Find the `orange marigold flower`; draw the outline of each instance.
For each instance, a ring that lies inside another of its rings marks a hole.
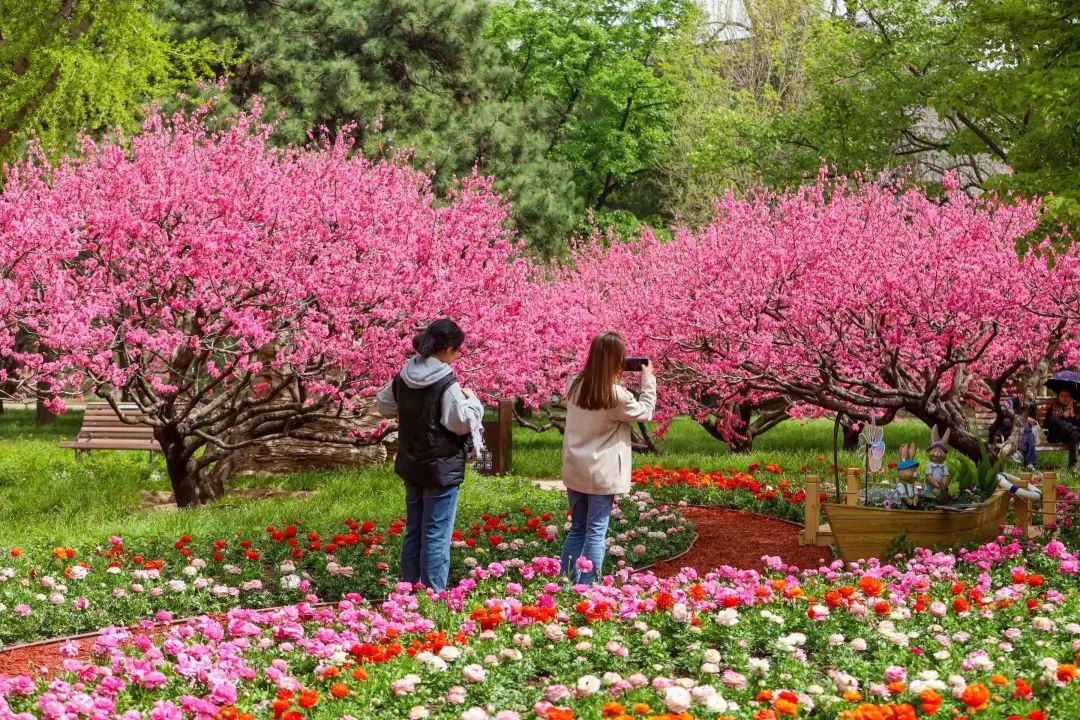
[[[963,703],[973,710],[980,710],[986,707],[990,698],[989,690],[985,686],[980,683],[975,683],[966,688],[961,697]]]
[[[548,710],[546,717],[550,720],[574,720],[574,715],[572,709],[563,707],[553,707]]]
[[[1063,663],[1063,664],[1058,665],[1056,672],[1056,676],[1059,681],[1068,682],[1074,678],[1077,672],[1077,667],[1072,664]]]
[[[318,692],[311,689],[306,689],[301,691],[299,702],[299,705],[303,708],[307,709],[316,705],[319,700]]]
[[[862,695],[856,690],[849,689],[844,692],[842,696],[845,701],[852,702],[858,702],[862,699]]]
[[[651,708],[648,704],[642,703],[635,703],[632,707],[632,711],[636,714],[648,714],[652,712]]]
[[[768,690],[760,690],[757,694],[755,699],[760,702],[768,702],[772,701],[773,697],[773,693]]]
[[[624,714],[625,710],[624,706],[616,702],[607,702],[602,708],[602,718],[614,718]]]
[[[870,597],[875,597],[881,594],[884,588],[884,584],[880,579],[870,576],[862,576],[858,582],[859,589],[866,595]]]
[[[331,687],[331,695],[335,698],[340,699],[346,697],[350,692],[347,686],[343,683],[334,683]]]
[[[935,691],[931,689],[925,689],[920,693],[919,698],[921,702],[922,710],[924,713],[932,715],[936,713],[943,701],[941,696]]]
[[[776,720],[777,717],[774,711],[770,709],[763,709],[756,712],[753,717],[753,720]]]
[[[368,676],[367,672],[362,668],[355,668],[352,673],[352,677],[356,680],[361,681],[367,680]]]
[[[798,703],[789,701],[789,700],[781,698],[775,702],[774,708],[778,713],[795,716],[798,712]]]
[[[11,549],[10,554],[13,558],[17,558],[21,556],[22,552],[20,548],[16,547]]]
[[[1003,686],[1008,684],[1008,681],[1006,677],[1000,674],[994,674],[991,678],[990,683],[996,686]]]
[[[895,695],[903,693],[906,689],[906,684],[901,681],[895,681],[888,684],[887,688],[890,694]]]

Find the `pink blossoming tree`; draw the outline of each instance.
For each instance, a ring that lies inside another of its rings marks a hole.
[[[951,428],[954,446],[969,456],[979,457],[979,442],[966,417],[973,404],[996,409],[1003,389],[1014,384],[1037,386],[1056,359],[1073,351],[1067,340],[1072,324],[1060,312],[1052,292],[1063,264],[1052,269],[1038,257],[1017,258],[1013,243],[1036,225],[1035,205],[976,201],[954,191],[941,203],[921,192],[867,183],[822,182],[783,194],[761,193],[750,199],[724,198],[717,202],[715,221],[699,232],[683,230],[671,241],[661,243],[647,234],[635,242],[603,248],[593,243],[576,255],[572,281],[585,289],[578,296],[596,298],[595,311],[624,332],[633,346],[657,358],[662,369],[664,415],[715,416],[719,433],[736,439],[746,431],[745,419],[732,410],[743,403],[766,403],[779,396],[791,400],[790,415],[839,414],[854,420],[888,419],[901,409],[929,423]]]
[[[441,315],[455,318],[466,330],[468,356],[456,368],[463,383],[484,391],[531,397],[547,388],[546,374],[521,349],[535,326],[535,309],[522,301],[532,269],[504,228],[508,209],[482,178],[465,179],[445,202],[435,201],[427,178],[401,162],[369,162],[341,139],[280,151],[267,145],[272,126],[260,123],[257,109],[213,131],[201,115],[149,118],[139,137],[83,144],[81,155],[60,165],[25,163],[9,174],[0,206],[0,245],[48,249],[42,260],[50,281],[39,286],[29,277],[38,271],[16,252],[3,257],[3,353],[12,357],[11,322],[21,324],[56,360],[53,367],[23,363],[26,372],[46,372],[52,393],[92,391],[111,399],[123,394],[137,404],[161,447],[178,505],[192,506],[221,494],[223,486],[210,470],[231,452],[252,444],[285,437],[354,444],[373,442],[377,434],[339,437],[305,431],[308,420],[324,412],[361,410],[410,353],[409,341],[418,328]],[[25,313],[18,294],[28,283],[39,288],[36,312]]]

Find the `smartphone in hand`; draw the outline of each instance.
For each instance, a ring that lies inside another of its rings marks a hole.
[[[642,370],[644,365],[649,364],[649,359],[642,357],[627,357],[624,361],[624,365],[623,370],[627,372],[638,372]]]

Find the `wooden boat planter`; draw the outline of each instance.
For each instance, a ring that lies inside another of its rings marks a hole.
[[[954,510],[944,509],[913,510],[907,509],[890,509],[829,503],[824,503],[823,508],[842,559],[847,562],[871,558],[885,559],[896,538],[901,535],[914,546],[945,549],[990,539],[998,534],[1006,516],[1012,495],[999,487],[988,500],[968,508]]]
[[[817,477],[811,478],[807,483],[806,521],[802,537],[803,544],[821,545],[836,544],[842,559],[846,562],[872,558],[885,559],[898,536],[903,535],[908,543],[918,547],[950,549],[970,543],[988,540],[999,534],[1014,496],[1000,487],[985,502],[953,509],[888,509],[858,505],[859,473],[857,469],[850,469],[847,476],[847,490],[844,503],[819,503],[828,522],[820,524]],[[1015,521],[1027,537],[1031,530],[1031,509],[1027,501],[1016,496]],[[1054,497],[1044,498],[1044,510],[1048,499],[1050,508],[1054,507]],[[1051,477],[1048,486],[1053,487],[1057,481]]]

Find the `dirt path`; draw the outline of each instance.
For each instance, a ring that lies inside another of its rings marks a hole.
[[[765,566],[761,559],[765,555],[778,556],[787,564],[803,569],[813,569],[833,560],[830,548],[799,545],[799,526],[782,520],[738,511],[719,508],[685,507],[681,511],[694,523],[698,539],[686,554],[671,561],[660,562],[652,569],[658,576],[667,577],[676,574],[682,567],[692,567],[700,573],[725,565],[747,569],[763,570]]]

